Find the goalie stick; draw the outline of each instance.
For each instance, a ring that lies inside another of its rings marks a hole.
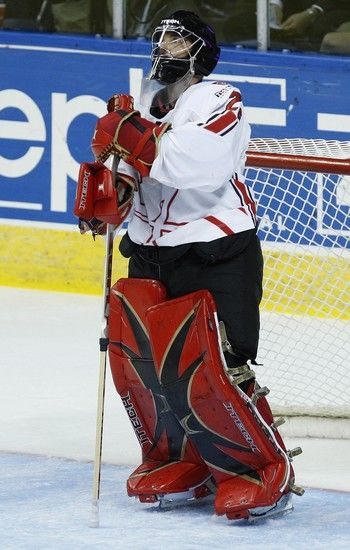
[[[106,368],[109,339],[108,335],[109,305],[112,272],[113,250],[113,245],[115,236],[118,232],[122,224],[117,227],[111,224],[107,224],[105,239],[105,258],[103,288],[103,305],[101,329],[99,343],[100,351],[99,374],[98,390],[96,424],[96,434],[94,464],[91,519],[90,522],[90,527],[99,527],[99,507],[102,453],[104,415],[105,395]],[[114,156],[113,161],[112,168],[113,176],[116,173],[118,164],[118,157]]]

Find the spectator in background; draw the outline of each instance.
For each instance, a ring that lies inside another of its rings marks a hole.
[[[113,31],[112,18],[112,6],[113,0],[52,0],[52,11],[56,31],[60,33],[69,33],[98,34],[111,36]]]
[[[91,4],[90,0],[52,0],[52,11],[56,32],[61,33],[84,33],[89,34],[91,31],[90,4]]]
[[[146,2],[143,0],[129,0],[126,5],[127,6],[126,23],[126,33],[128,37],[143,37],[150,38],[156,24],[170,12],[182,9],[196,12],[202,18],[215,28],[218,42],[229,44],[240,43],[243,41],[253,41],[255,46],[256,36],[256,0],[209,0],[205,1],[197,0],[189,0],[185,1],[177,0],[171,0],[167,2],[159,0],[149,0]]]
[[[9,30],[38,31],[43,30],[50,31],[54,30],[50,7],[48,0],[33,0],[29,1],[17,0],[6,0],[5,9],[5,15],[3,24],[3,28]]]
[[[256,12],[256,0],[216,0],[208,2],[200,2],[202,17],[210,23],[216,30],[219,43],[232,44],[242,43],[247,45],[256,46],[257,25]]]
[[[350,54],[350,20],[337,27],[339,28],[336,31],[328,33],[323,38],[320,49],[321,52],[331,54]]]
[[[77,34],[81,33],[90,34],[112,35],[112,4],[113,0],[33,0],[29,1],[17,0],[7,0],[5,12],[4,28],[10,30],[37,31],[42,31]]]
[[[0,30],[3,26],[3,22],[5,13],[5,2],[0,2]]]
[[[289,43],[289,45],[294,46],[298,49],[309,50],[319,50],[323,39],[326,34],[336,32],[340,25],[350,20],[350,4],[349,0],[317,0],[314,4],[309,0],[270,0],[270,3],[278,4],[280,7],[280,11],[277,10],[279,20],[275,31],[272,30],[272,38]]]
[[[321,46],[321,51],[347,53],[349,46],[347,45],[348,33],[344,27],[338,26],[350,20],[350,0],[319,0],[314,3],[310,0],[270,0],[270,13],[273,17],[270,21],[272,45],[280,49],[285,48],[297,50],[311,50],[318,51]],[[159,0],[129,0],[126,4],[126,36],[131,37],[143,37],[150,38],[155,24],[170,11],[180,9],[191,10],[195,12],[215,28],[218,42],[222,44],[240,44],[255,47],[257,30],[256,15],[256,0],[189,0],[185,1],[173,0],[166,2]]]

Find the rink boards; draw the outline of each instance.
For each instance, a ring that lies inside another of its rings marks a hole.
[[[116,41],[98,38],[42,35],[0,32],[0,66],[2,77],[2,88],[0,94],[0,219],[2,245],[0,284],[41,289],[97,294],[101,292],[104,246],[102,239],[93,240],[88,236],[82,237],[73,228],[76,222],[72,212],[79,162],[91,160],[90,141],[97,117],[105,114],[105,100],[114,92],[131,93],[138,98],[141,79],[149,67],[149,43],[142,41]],[[345,90],[350,88],[350,59],[335,57],[254,51],[224,48],[213,79],[231,82],[241,89],[254,137],[301,137],[347,140],[350,130],[350,118]],[[346,257],[313,258],[312,269],[307,257],[284,251],[285,257],[269,251],[269,245],[278,245],[281,240],[280,219],[272,209],[265,214],[272,229],[267,237],[265,274],[273,284],[265,290],[263,307],[272,311],[349,319],[349,311],[339,310],[336,301],[349,283]],[[318,223],[310,226],[310,241],[317,242],[322,231],[329,235],[328,246],[338,242],[348,247],[350,230],[350,193],[343,193],[337,212],[342,216],[341,228],[333,207],[340,198],[335,189],[326,189],[334,198],[309,205],[310,216],[328,203],[330,211],[317,212]],[[126,261],[116,253],[114,279],[126,274]],[[314,313],[311,303],[314,296],[309,290],[311,283],[316,293],[320,289],[323,305]],[[299,279],[303,273],[303,286],[283,292],[286,278]],[[335,297],[332,282],[334,278],[340,280]],[[299,237],[291,231],[287,238],[293,243]],[[325,276],[319,277],[320,265]]]

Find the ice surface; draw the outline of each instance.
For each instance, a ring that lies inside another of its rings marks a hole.
[[[92,474],[92,464],[62,459],[38,457],[29,455],[1,454],[0,459],[1,476],[0,497],[1,523],[0,528],[0,545],[2,550],[40,550],[57,549],[61,550],[114,549],[145,550],[152,547],[161,550],[178,550],[241,549],[262,547],[267,550],[302,549],[334,549],[349,548],[350,536],[350,494],[309,489],[303,497],[294,497],[295,510],[285,515],[253,524],[248,524],[244,521],[230,522],[223,517],[214,516],[211,503],[188,506],[167,511],[159,510],[156,505],[145,505],[125,495],[125,480],[131,468],[109,465],[103,465],[100,507],[100,527],[95,529],[89,527],[91,504],[90,490]]]
[[[211,504],[162,512],[127,497],[125,493],[125,480],[132,467],[138,463],[140,454],[137,442],[108,375],[107,384],[101,497],[101,528],[89,529],[91,500],[99,355],[98,344],[101,314],[101,300],[97,297],[0,287],[0,384],[1,388],[0,473],[0,549],[5,550],[119,548],[135,550],[153,547],[160,549],[238,549],[262,546],[267,549],[316,548],[350,548],[350,493],[308,489],[302,498],[294,497],[295,511],[283,517],[268,520],[258,525],[230,522],[214,516]],[[290,447],[301,445],[305,452],[295,460],[297,483],[308,487],[350,490],[350,441],[307,440],[287,441]]]

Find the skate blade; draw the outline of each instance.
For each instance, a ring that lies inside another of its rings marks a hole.
[[[275,505],[271,507],[264,507],[256,508],[249,510],[249,514],[248,522],[254,522],[262,520],[276,516],[285,514],[291,512],[293,509],[292,498],[292,494],[290,493],[286,495],[283,495]]]
[[[159,502],[159,509],[168,509],[180,506],[185,506],[200,502],[213,502],[215,497],[216,487],[210,475],[204,482],[202,482],[198,485],[191,488],[186,491],[175,493],[161,494],[157,494],[156,497]]]
[[[214,502],[214,495],[210,495],[203,497],[199,499],[190,495],[184,497],[182,493],[182,497],[176,498],[170,500],[167,495],[167,498],[159,497],[159,503],[158,510],[170,510],[179,507],[192,506],[190,505],[201,503],[210,503]]]
[[[163,510],[167,510],[178,507],[191,505],[195,503],[206,503],[214,501],[215,496],[214,494],[210,494],[201,497],[195,496],[195,490],[190,490],[186,492],[168,494],[164,495],[157,495],[159,503],[158,509]]]

